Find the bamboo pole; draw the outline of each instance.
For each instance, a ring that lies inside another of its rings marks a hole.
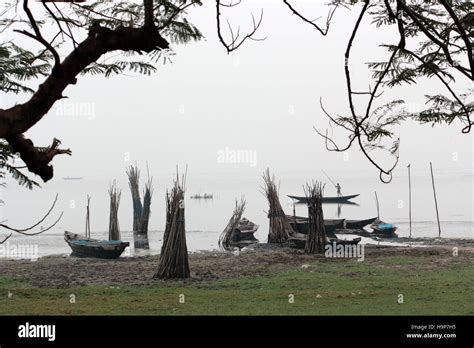
[[[379,202],[377,193],[375,190],[375,196],[377,208],[377,218],[380,219],[379,206]]]
[[[410,164],[407,166],[408,170],[409,188],[409,238],[413,237],[412,236],[412,219],[411,200],[411,164]]]
[[[431,172],[432,184],[434,196],[435,205],[437,218],[438,228],[439,233],[439,237],[441,237],[441,230],[439,217],[439,213],[438,208],[436,191],[435,186],[433,171],[432,162],[430,162],[430,168]]]
[[[91,197],[88,195],[87,194],[87,198],[86,215],[86,224],[85,233],[86,237],[90,238],[90,201]]]

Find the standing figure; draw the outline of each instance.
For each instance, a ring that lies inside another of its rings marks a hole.
[[[341,187],[339,183],[338,182],[336,186],[337,192],[337,196],[340,197],[342,196],[341,189]]]

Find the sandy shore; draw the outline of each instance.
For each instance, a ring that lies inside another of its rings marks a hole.
[[[0,260],[0,277],[6,277],[26,281],[35,287],[62,288],[77,287],[87,285],[149,285],[158,283],[152,277],[159,261],[159,255],[109,260],[54,256],[45,257],[33,262],[25,260]],[[322,255],[308,255],[299,250],[261,245],[255,250],[243,251],[238,257],[231,253],[217,252],[190,253],[190,265],[192,276],[191,282],[198,282],[219,279],[262,276],[268,274],[298,269],[307,263],[317,260],[324,262],[356,262],[352,260],[341,260],[327,259]],[[458,248],[458,255],[455,259],[466,261],[466,265],[474,265],[474,240],[442,239],[421,247],[365,246],[365,263],[376,264],[386,257],[399,256],[408,256],[429,258],[428,264],[434,268],[446,267],[454,260],[453,253],[453,247]]]

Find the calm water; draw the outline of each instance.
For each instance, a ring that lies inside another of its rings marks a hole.
[[[1,194],[6,203],[2,208],[2,220],[7,219],[10,226],[25,227],[36,222],[48,208],[56,193],[60,194],[55,212],[48,221],[54,221],[59,212],[64,211],[64,217],[55,228],[38,236],[30,237],[15,235],[9,240],[10,244],[37,244],[39,256],[69,253],[69,248],[63,240],[63,230],[84,233],[86,195],[91,194],[91,223],[93,238],[107,238],[108,220],[108,179],[90,176],[80,180],[66,180],[56,178],[41,189],[30,192],[11,183]],[[236,199],[244,195],[247,201],[246,217],[261,226],[255,237],[264,242],[268,233],[267,202],[261,191],[261,172],[257,170],[246,170],[241,172],[201,173],[188,172],[187,185],[187,197],[196,193],[214,193],[214,200],[186,200],[186,223],[188,247],[190,251],[217,249],[217,239],[231,215]],[[343,205],[338,212],[338,205],[323,205],[325,218],[337,218],[339,213],[341,217],[349,219],[362,219],[377,216],[374,190],[379,195],[381,219],[398,225],[400,237],[409,235],[408,213],[408,185],[407,176],[402,174],[395,176],[392,183],[387,185],[380,182],[375,175],[332,173],[342,185],[343,194],[361,193],[354,201],[359,205]],[[442,232],[442,237],[474,237],[473,200],[473,173],[466,171],[438,171],[435,176]],[[430,174],[413,171],[412,176],[412,213],[414,237],[435,237],[438,233]],[[172,173],[153,173],[155,185],[149,234],[152,252],[157,252],[161,246],[165,220],[165,190],[172,186]],[[303,195],[302,184],[313,179],[326,179],[320,172],[288,172],[277,173],[280,181],[280,199],[286,213],[292,214],[293,206],[286,194]],[[132,221],[131,199],[125,174],[117,175],[117,185],[122,188],[122,198],[119,213],[123,240],[132,241],[131,227]],[[305,205],[296,205],[296,215],[308,215]],[[324,193],[328,196],[335,195],[335,189],[328,184]],[[49,226],[45,221],[42,226]]]

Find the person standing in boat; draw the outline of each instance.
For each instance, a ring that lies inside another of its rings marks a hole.
[[[342,196],[341,189],[341,187],[339,183],[338,182],[336,186],[337,192],[337,196],[340,197]]]

